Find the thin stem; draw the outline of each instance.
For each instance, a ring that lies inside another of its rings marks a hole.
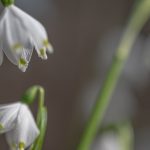
[[[46,132],[47,126],[47,121],[48,117],[47,119],[48,114],[47,109],[44,103],[45,97],[45,91],[43,87],[38,85],[36,85],[31,87],[23,94],[22,99],[21,101],[26,104],[29,105],[34,104],[32,103],[36,100],[37,94],[38,96],[38,104],[37,121],[37,125],[39,129],[40,133],[39,136],[33,144],[30,149],[31,150],[42,150],[42,148]]]
[[[33,145],[31,149],[32,150],[42,150],[42,148],[45,136],[47,125],[47,110],[44,104],[45,95],[45,91],[43,87],[39,86],[37,86],[38,90],[39,98],[38,97],[39,102],[37,118],[37,125],[40,131],[40,135],[39,136]]]
[[[108,106],[113,92],[116,86],[116,85],[125,63],[130,53],[132,47],[140,31],[150,16],[150,0],[141,0],[137,5],[134,10],[132,14],[128,24],[121,41],[119,46],[113,59],[113,61],[107,74],[102,87],[100,94],[92,111],[91,115],[88,120],[80,142],[77,148],[77,150],[89,150],[92,142],[95,137],[98,130],[102,122],[103,117]]]
[[[39,94],[38,102],[39,102],[38,106],[39,104],[38,109],[37,120],[37,124],[40,129],[40,127],[41,115],[43,107],[44,107],[45,91],[44,88],[40,86],[38,86]]]
[[[40,86],[39,86],[38,90],[39,88],[39,108],[42,108],[44,106],[45,92],[44,88]]]

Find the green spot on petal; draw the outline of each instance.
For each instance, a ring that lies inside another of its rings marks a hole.
[[[45,51],[43,47],[41,50],[40,48],[40,55],[43,56],[45,55]]]
[[[46,50],[45,48],[42,48],[38,51],[40,51],[40,57],[44,59],[47,59]]]
[[[21,57],[19,60],[18,65],[19,69],[23,70],[21,71],[24,72],[25,72],[28,65],[28,63],[25,59]]]
[[[24,150],[25,148],[25,143],[24,142],[20,142],[19,145],[19,150]]]
[[[4,129],[4,127],[1,123],[0,126],[0,130]]]
[[[49,43],[48,39],[44,40],[43,41],[43,46],[47,48],[48,46],[49,48]]]
[[[25,66],[27,65],[27,61],[23,58],[20,58],[19,60],[19,64]]]
[[[21,71],[22,69],[22,72],[25,72],[28,65],[28,61],[21,57],[18,62],[18,66]]]
[[[49,43],[48,39],[44,40],[43,41],[43,47],[45,47],[49,53],[52,53],[53,52],[53,48],[51,44]]]
[[[17,43],[13,45],[12,48],[13,50],[18,51],[16,50],[20,49],[24,47],[19,43]]]

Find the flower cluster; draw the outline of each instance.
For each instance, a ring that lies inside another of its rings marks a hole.
[[[50,43],[49,43],[47,34],[45,29],[43,25],[32,17],[14,5],[14,0],[0,0],[5,7],[3,12],[0,18],[0,65],[2,64],[4,55],[5,54],[9,60],[21,70],[25,72],[27,68],[31,58],[34,49],[35,49],[39,57],[45,60],[47,59],[47,52],[52,53],[53,49]],[[45,115],[45,121],[43,118],[42,122],[38,117],[39,124],[36,123],[32,114],[28,107],[25,103],[20,102],[7,105],[0,105],[0,134],[5,133],[7,141],[9,145],[11,150],[24,150],[31,147],[34,149],[34,142],[37,138],[37,141],[42,139],[46,130],[45,124],[47,123],[47,118]],[[41,106],[41,112],[46,112],[46,108],[43,106]],[[41,127],[45,128],[41,134]],[[38,128],[37,125],[38,124]]]
[[[0,105],[0,133],[6,133],[6,138],[11,150],[23,150],[31,145],[39,135],[39,129],[38,129],[33,117],[33,116],[29,109],[27,105],[19,102],[18,103],[14,103],[9,105]]]
[[[46,52],[52,53],[53,49],[50,43],[49,43],[47,34],[45,29],[42,24],[26,13],[14,5],[13,4],[6,7],[5,7],[4,11],[1,16],[0,21],[0,38],[1,36],[0,43],[0,65],[2,64],[3,60],[3,52],[13,64],[18,66],[23,72],[25,72],[27,68],[32,55],[33,49],[35,49],[39,57],[43,59],[47,59],[47,55]]]

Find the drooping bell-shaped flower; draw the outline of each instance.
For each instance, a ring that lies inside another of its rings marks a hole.
[[[22,103],[16,103],[10,105],[0,106],[0,115],[1,113],[0,122],[1,126],[0,129],[2,132],[3,134],[5,131],[6,135],[6,138],[9,145],[12,150],[23,150],[31,145],[33,145],[32,144],[38,136],[39,134],[39,129],[38,129],[33,116],[27,105]]]
[[[121,143],[120,143],[118,135],[116,135],[116,134],[112,132],[113,133],[109,132],[111,133],[106,133],[101,136],[97,138],[93,146],[92,150],[119,150],[123,149],[121,147]]]
[[[14,128],[17,120],[17,117],[20,107],[21,104],[19,103],[13,103],[15,104],[7,105],[0,105],[0,133],[4,133],[9,131]]]
[[[45,29],[43,25],[32,17],[14,5],[13,4],[5,8],[3,14],[1,15],[0,22],[0,64],[2,64],[3,60],[3,51],[5,54],[12,63],[16,65],[24,72],[28,66],[33,50],[34,48],[37,52],[38,56],[42,58],[43,59],[47,59],[47,55],[46,52],[53,52],[53,49],[50,43],[49,43],[47,34]]]

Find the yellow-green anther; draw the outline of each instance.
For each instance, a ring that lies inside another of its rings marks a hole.
[[[24,150],[25,148],[25,143],[24,142],[20,142],[19,145],[19,150]]]

